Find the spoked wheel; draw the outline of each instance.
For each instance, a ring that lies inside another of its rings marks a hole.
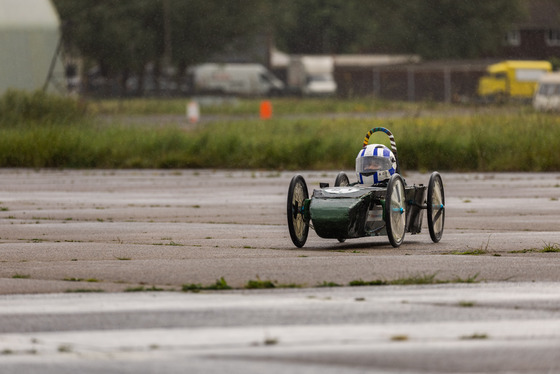
[[[442,236],[444,228],[445,210],[445,206],[444,189],[442,179],[438,172],[433,172],[429,180],[427,196],[427,212],[428,226],[431,239],[435,243],[439,242]]]
[[[289,188],[287,200],[287,214],[288,226],[291,238],[295,246],[299,248],[303,247],[308,237],[309,226],[307,222],[305,222],[304,215],[304,202],[309,196],[307,186],[304,179],[301,175],[297,175],[292,178]]]
[[[349,186],[350,184],[349,179],[346,173],[344,172],[339,172],[335,180],[335,184],[334,185],[335,187],[344,186]]]
[[[390,243],[394,247],[398,247],[402,244],[405,235],[406,221],[406,205],[404,181],[399,174],[395,173],[390,180],[387,187],[385,207],[385,213],[386,229]]]

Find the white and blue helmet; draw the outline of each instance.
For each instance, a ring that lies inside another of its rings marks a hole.
[[[364,147],[358,154],[356,158],[356,172],[359,184],[374,185],[390,179],[397,169],[396,158],[391,150],[383,144],[371,144]]]

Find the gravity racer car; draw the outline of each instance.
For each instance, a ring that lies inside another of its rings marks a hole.
[[[400,173],[397,155],[397,149],[393,134],[387,128],[377,127],[370,130],[364,139],[363,146],[356,158],[356,173],[358,181],[350,184],[347,174],[340,171],[335,180],[334,187],[329,187],[329,183],[320,183],[320,189],[314,189],[310,199],[306,182],[301,175],[295,175],[290,182],[287,199],[287,218],[290,237],[295,246],[300,248],[305,245],[310,227],[322,238],[331,238],[343,243],[346,239],[372,236],[387,235],[392,247],[399,247],[403,242],[406,232],[417,234],[421,232],[423,215],[423,210],[427,210],[427,221],[431,240],[435,243],[440,241],[443,233],[445,214],[444,188],[441,176],[437,171],[431,174],[427,187],[423,185],[407,185]],[[368,144],[370,136],[376,132],[383,132],[389,137],[391,149],[381,144]]]

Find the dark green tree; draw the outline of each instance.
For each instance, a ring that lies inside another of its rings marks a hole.
[[[63,37],[65,46],[84,59],[86,66],[98,66],[105,77],[119,78],[122,86],[131,74],[142,78],[148,63],[152,64],[156,76],[169,64],[173,65],[181,75],[190,64],[205,61],[234,42],[244,41],[249,45],[258,37],[266,36],[281,49],[292,54],[387,53],[416,53],[427,59],[446,58],[470,58],[488,55],[499,48],[504,34],[515,20],[522,16],[524,0],[367,0],[155,0],[53,0],[63,22]]]
[[[267,3],[259,0],[192,0],[188,1],[180,0],[168,0],[170,4],[172,59],[182,72],[187,65],[204,61],[212,55],[223,50],[229,43],[244,38],[251,40],[254,36],[264,33],[267,22]]]
[[[403,48],[419,54],[425,58],[474,58],[491,53],[500,47],[504,36],[515,20],[522,16],[522,8],[519,0],[433,0],[427,1],[419,0],[407,1],[407,14],[400,13],[401,22],[409,25],[408,31],[402,39]]]
[[[124,2],[116,0],[83,0],[79,1],[67,0],[54,0],[63,24],[62,30],[65,47],[73,51],[86,60],[86,67],[94,65],[98,66],[103,77],[119,77],[122,86],[131,74],[143,75],[145,64],[162,56],[162,13],[154,0],[137,0]]]
[[[427,59],[442,58],[471,58],[490,53],[500,47],[504,35],[514,21],[523,15],[523,0],[409,0],[405,1],[389,0],[286,0],[281,2],[276,13],[276,43],[290,53],[348,53],[357,52],[380,53],[416,53]]]
[[[273,18],[275,22],[275,41],[280,48],[294,54],[325,54],[358,52],[363,47],[362,44],[371,27],[372,17],[370,12],[364,11],[364,6],[369,9],[368,2],[351,0],[284,0],[273,5]]]
[[[119,77],[122,86],[131,73],[142,78],[147,63],[154,64],[156,76],[161,71],[163,60],[167,57],[166,63],[172,63],[182,72],[187,65],[197,62],[203,61],[237,38],[262,32],[261,26],[267,22],[261,15],[266,2],[255,0],[230,0],[226,1],[214,0],[129,0],[125,1],[113,0],[53,0],[63,23],[63,37],[66,47],[85,59],[87,66],[97,65],[104,77]]]

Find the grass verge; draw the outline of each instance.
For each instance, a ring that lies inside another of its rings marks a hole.
[[[278,102],[278,115],[271,120],[262,121],[256,116],[236,121],[225,120],[207,123],[192,130],[185,130],[183,123],[167,124],[140,124],[102,121],[95,116],[82,115],[80,106],[72,102],[60,102],[47,98],[11,97],[0,99],[0,167],[113,168],[253,168],[280,170],[310,169],[339,170],[353,169],[355,157],[368,130],[378,126],[385,126],[395,134],[402,170],[505,171],[560,171],[560,158],[556,157],[560,144],[560,117],[523,108],[513,108],[509,111],[499,110],[473,110],[466,115],[460,111],[434,104],[431,116],[407,116],[400,118],[377,119],[372,115],[385,104],[389,109],[409,111],[410,104],[378,102],[372,99],[311,101],[286,99]],[[173,103],[157,100],[140,102],[125,110],[101,108],[97,112],[154,113],[156,106],[167,113],[178,111]],[[281,114],[304,113],[331,113],[335,111],[352,114],[373,113],[365,117],[319,115],[294,117]],[[373,134],[371,142],[388,143],[385,135]],[[256,105],[256,101],[240,101],[245,105]],[[215,108],[227,114],[227,107]]]

